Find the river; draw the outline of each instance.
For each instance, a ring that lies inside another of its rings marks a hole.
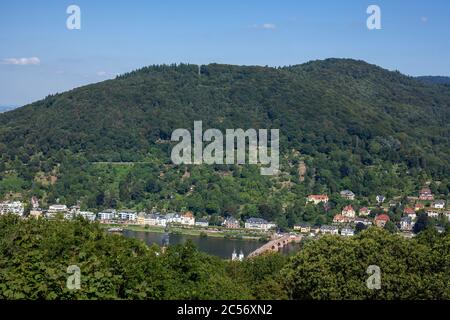
[[[241,251],[246,256],[264,244],[265,243],[256,240],[240,239],[227,239],[219,237],[204,237],[180,234],[167,234],[155,232],[134,231],[130,230],[124,230],[123,233],[124,237],[140,239],[149,245],[156,244],[161,245],[168,240],[170,245],[182,244],[189,240],[193,242],[200,251],[226,259],[230,259],[234,250],[238,255]],[[288,254],[295,252],[299,248],[299,244],[290,244],[282,249],[281,253]]]

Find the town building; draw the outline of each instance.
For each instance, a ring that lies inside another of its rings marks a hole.
[[[326,195],[309,195],[307,201],[307,202],[311,202],[315,204],[316,205],[320,203],[328,203],[329,199],[330,198]]]
[[[37,208],[35,209],[31,209],[30,211],[30,215],[28,216],[35,218],[39,218],[44,216],[44,213],[42,209]]]
[[[195,226],[202,227],[208,227],[209,225],[209,224],[208,220],[204,219],[199,219],[195,222]]]
[[[355,211],[351,205],[347,205],[349,206],[345,206],[342,211],[342,215],[349,218],[354,218],[356,215]]]
[[[414,207],[414,209],[416,212],[422,210],[426,209],[425,208],[425,205],[423,203],[417,202]]]
[[[105,222],[107,222],[112,221],[117,219],[117,214],[116,210],[112,209],[108,209],[98,213],[98,217],[100,221]]]
[[[79,216],[80,216],[89,221],[95,221],[96,219],[96,214],[92,212],[88,211],[79,211],[74,215]]]
[[[422,188],[419,192],[419,199],[422,201],[433,201],[434,199],[434,197],[430,189],[431,188]]]
[[[359,209],[359,215],[362,216],[366,216],[370,215],[371,211],[371,210],[366,207],[363,207]]]
[[[405,207],[403,211],[405,217],[408,217],[412,219],[412,220],[416,220],[417,217],[416,210],[410,207]]]
[[[389,220],[390,222],[390,219],[388,215],[384,214],[379,214],[381,215],[376,216],[375,221],[375,225],[381,228],[385,228],[384,227]]]
[[[353,229],[349,228],[342,228],[340,234],[343,236],[354,236],[355,232]]]
[[[62,214],[66,220],[67,219],[70,218],[69,211],[66,205],[56,204],[52,205],[50,205],[47,211],[47,217],[49,218],[53,218],[58,214]]]
[[[385,196],[381,195],[377,195],[376,197],[376,201],[380,204],[381,204],[386,200]]]
[[[408,231],[409,232],[413,230],[414,224],[413,219],[410,217],[402,217],[400,223],[400,230],[404,231]]]
[[[446,204],[447,203],[443,200],[436,200],[433,204],[433,208],[438,209],[444,209]]]
[[[322,225],[320,228],[320,232],[324,234],[328,234],[337,235],[339,234],[339,230],[338,227],[334,226],[326,225]]]
[[[426,213],[428,217],[433,218],[439,218],[440,212],[439,210],[431,208],[430,208],[426,210]]]
[[[136,211],[130,210],[119,210],[117,214],[119,220],[124,221],[132,222],[136,222],[137,220],[137,215]]]
[[[240,226],[239,222],[236,218],[229,216],[231,217],[226,218],[223,224],[226,228],[231,229],[236,229],[240,228]]]
[[[245,223],[245,229],[249,229],[258,230],[267,231],[276,227],[277,226],[273,223],[269,222],[264,219],[258,218],[249,218]]]
[[[361,217],[359,217],[354,220],[355,225],[359,223],[364,224],[362,225],[368,226],[372,225],[372,221],[369,219]]]
[[[36,210],[40,208],[39,203],[39,201],[37,197],[33,196],[31,199],[31,209],[34,210],[32,209]]]
[[[20,216],[24,216],[24,206],[22,202],[18,201],[5,201],[0,203],[0,215],[8,214],[12,214]]]
[[[344,190],[340,192],[341,197],[348,200],[352,200],[352,202],[355,198],[355,194],[352,191],[348,190]]]
[[[81,209],[79,204],[76,205],[72,206],[71,206],[69,210],[69,212],[73,214],[74,215],[78,215],[78,213],[79,213]]]
[[[194,226],[195,224],[195,218],[193,213],[189,211],[182,215],[181,220],[181,224],[184,225]]]
[[[155,217],[155,225],[158,226],[162,227],[166,227],[168,223],[166,218],[165,216],[158,213],[156,213],[154,219]]]
[[[338,224],[343,224],[348,222],[348,217],[345,216],[341,214],[337,214],[339,215],[335,215],[333,219],[333,223]]]
[[[301,233],[309,233],[311,231],[311,227],[307,224],[301,224],[297,225],[294,225],[294,229],[295,231],[299,231]]]

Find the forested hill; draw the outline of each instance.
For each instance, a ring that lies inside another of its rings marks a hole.
[[[57,174],[59,183],[64,179],[63,172],[54,170],[71,155],[77,155],[89,162],[112,161],[116,162],[147,161],[170,164],[170,144],[164,143],[176,128],[192,128],[194,120],[202,120],[204,128],[280,128],[282,153],[287,161],[282,169],[290,182],[296,184],[296,165],[301,158],[309,168],[306,179],[312,180],[302,191],[335,191],[344,186],[366,195],[383,191],[387,188],[411,188],[428,179],[446,180],[450,171],[450,87],[442,85],[430,86],[416,79],[360,61],[345,59],[330,59],[293,66],[278,68],[209,64],[202,66],[199,74],[197,65],[174,65],[152,66],[128,73],[111,80],[71,90],[0,115],[0,153],[2,157],[1,171],[15,172],[23,182],[19,189],[32,188],[27,182],[38,174]],[[167,191],[169,187],[162,182],[162,188],[151,189],[153,193],[181,193],[177,188]],[[11,185],[0,186],[0,192],[15,191]],[[295,159],[292,150],[299,151],[300,159]],[[403,175],[411,177],[407,184]],[[149,191],[144,188],[144,199]],[[235,174],[234,178],[245,178]]]
[[[439,84],[450,85],[450,77],[440,76],[420,76],[422,77],[417,77],[418,80],[428,84]]]

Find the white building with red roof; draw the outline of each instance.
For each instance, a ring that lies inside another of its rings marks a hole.
[[[308,202],[312,202],[316,205],[320,203],[328,203],[329,199],[330,198],[326,195],[309,195],[307,200]]]
[[[346,217],[353,218],[354,218],[356,214],[355,211],[351,205],[347,205],[349,206],[345,206],[342,211],[342,215]]]

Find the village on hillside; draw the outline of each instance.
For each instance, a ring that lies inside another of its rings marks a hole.
[[[376,196],[376,203],[372,206],[359,206],[352,204],[357,196],[350,190],[340,191],[340,197],[348,202],[339,213],[335,214],[331,223],[320,225],[310,225],[305,223],[294,225],[290,232],[308,235],[313,237],[319,234],[326,234],[346,236],[351,236],[371,226],[387,229],[394,233],[398,232],[409,237],[415,236],[415,225],[422,216],[425,220],[433,221],[438,232],[443,232],[445,223],[450,222],[450,213],[445,200],[436,199],[429,187],[421,188],[417,197],[396,198],[389,201],[382,195]],[[141,212],[125,209],[120,210],[114,209],[102,210],[98,212],[86,211],[81,210],[80,205],[68,206],[64,204],[54,204],[45,209],[41,209],[38,198],[32,197],[28,212],[26,212],[24,203],[19,201],[6,201],[0,202],[0,215],[7,214],[13,214],[26,218],[40,218],[53,219],[60,216],[68,220],[81,217],[89,221],[97,221],[102,224],[129,226],[156,227],[165,228],[173,225],[188,228],[194,228],[207,230],[211,227],[217,228],[217,222],[212,226],[208,216],[197,219],[192,211],[160,213],[154,209],[149,212]],[[225,229],[240,229],[256,231],[269,234],[279,231],[276,224],[258,217],[251,217],[243,221],[234,217],[230,216],[219,221],[219,226]],[[307,205],[318,206],[326,206],[330,200],[327,194],[320,194],[316,195],[309,195],[306,200]]]

